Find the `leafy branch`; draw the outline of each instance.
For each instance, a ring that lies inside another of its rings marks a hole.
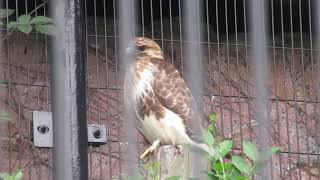
[[[203,141],[207,144],[209,148],[214,147],[218,147],[212,153],[205,156],[210,162],[210,169],[205,172],[210,179],[215,180],[250,180],[250,176],[257,174],[264,166],[266,161],[271,158],[274,153],[281,151],[281,148],[277,147],[270,148],[263,150],[259,152],[255,144],[247,140],[243,141],[242,145],[243,153],[242,155],[231,155],[231,160],[226,157],[228,154],[230,155],[233,145],[233,140],[225,140],[220,143],[219,140],[214,138],[214,135],[216,135],[216,125],[217,115],[214,113],[209,116],[211,124],[203,131],[202,136]]]
[[[4,180],[21,180],[23,176],[23,174],[22,170],[18,170],[18,171],[12,174],[6,173],[0,173],[0,178]]]
[[[24,15],[20,15],[17,20],[18,21],[11,21],[6,24],[7,29],[11,30],[0,40],[4,40],[8,38],[13,32],[17,31],[22,32],[26,34],[28,34],[34,30],[37,32],[42,33],[48,35],[54,35],[55,24],[53,19],[45,16],[38,16],[32,17],[31,15],[36,12],[39,8],[43,7],[48,1],[45,1],[42,3],[30,12],[29,13]],[[13,14],[14,14],[15,10],[11,9],[0,9],[0,19],[7,18]],[[0,22],[0,26],[5,26],[5,25],[1,20]]]

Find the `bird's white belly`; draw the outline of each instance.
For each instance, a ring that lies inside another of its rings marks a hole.
[[[151,143],[158,139],[163,144],[167,144],[178,145],[190,143],[190,139],[186,133],[185,125],[184,124],[182,118],[181,118],[177,115],[171,111],[167,109],[164,110],[166,110],[164,118],[158,119],[151,113],[149,116],[145,116],[144,119],[140,119],[140,130],[144,137]]]

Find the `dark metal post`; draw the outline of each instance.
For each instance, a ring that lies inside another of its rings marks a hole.
[[[57,30],[54,40],[54,57],[51,64],[52,74],[52,84],[53,138],[53,145],[54,179],[59,180],[64,179],[73,180],[88,179],[87,134],[86,109],[86,97],[85,90],[86,86],[85,79],[85,32],[83,7],[80,0],[54,0],[51,5],[56,22]]]

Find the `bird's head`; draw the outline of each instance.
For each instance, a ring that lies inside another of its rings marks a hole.
[[[140,57],[147,56],[153,58],[158,58],[163,59],[163,56],[162,51],[158,44],[154,41],[150,39],[143,37],[136,37],[134,40],[127,49],[127,53],[132,54],[138,57]]]

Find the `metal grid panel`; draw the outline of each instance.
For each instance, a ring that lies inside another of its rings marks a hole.
[[[312,1],[292,0],[270,1],[268,3],[269,21],[269,37],[266,43],[268,54],[268,118],[271,124],[270,135],[270,145],[282,146],[284,151],[272,158],[270,175],[274,179],[317,179],[320,174],[319,157],[319,104],[318,100],[319,88],[317,53],[312,43],[314,35]],[[237,141],[235,151],[239,150],[243,139],[256,139],[255,107],[253,103],[255,96],[252,72],[253,68],[249,58],[252,45],[248,34],[248,2],[244,0],[203,0],[204,23],[201,23],[203,36],[201,42],[204,82],[204,110],[207,114],[213,111],[219,114],[219,127],[224,138],[232,138]],[[31,135],[29,131],[32,111],[37,110],[51,111],[49,62],[48,37],[34,33],[28,36],[15,32],[5,43],[1,53],[1,65],[3,77],[7,80],[7,87],[1,89],[2,98],[1,107],[5,107],[12,115],[12,122],[5,125],[1,124],[2,146],[1,171],[13,171],[19,168],[23,168],[27,179],[51,179],[52,162],[51,150],[32,148],[29,141]],[[88,118],[89,122],[106,124],[108,128],[108,144],[100,147],[89,147],[89,165],[90,179],[110,179],[119,175],[122,171],[121,161],[125,155],[122,147],[126,144],[120,140],[124,120],[121,115],[122,111],[122,76],[125,67],[119,66],[118,46],[119,30],[117,26],[117,6],[115,0],[86,0],[87,45],[87,88]],[[177,67],[182,75],[186,74],[183,54],[183,50],[187,42],[183,38],[182,0],[139,0],[137,12],[139,19],[137,34],[155,39],[163,49],[167,58]],[[6,2],[6,7],[15,9],[19,12],[15,16],[28,13],[43,1],[30,0],[26,1]],[[47,9],[40,8],[34,13],[47,14]],[[145,143],[141,136],[139,142],[141,151]]]

